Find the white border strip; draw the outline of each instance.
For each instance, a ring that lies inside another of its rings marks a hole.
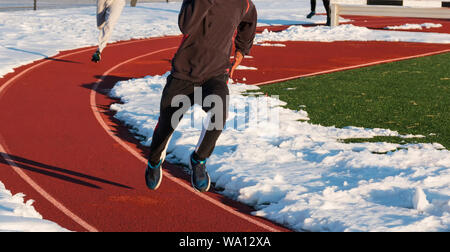
[[[394,6],[413,7],[433,8],[437,8],[442,7],[442,3],[445,2],[449,2],[446,0],[398,0],[398,2],[401,2],[401,5],[396,5]],[[368,1],[366,0],[331,0],[330,4],[339,4],[358,5],[369,5]],[[387,4],[387,3],[383,5],[390,5],[392,6],[394,4]],[[374,5],[375,4],[370,4],[370,5]]]

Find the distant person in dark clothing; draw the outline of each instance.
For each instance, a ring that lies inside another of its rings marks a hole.
[[[327,16],[327,21],[326,25],[329,26],[330,26],[330,0],[323,0],[323,4],[325,8]],[[307,16],[307,18],[309,18],[313,17],[316,13],[316,0],[310,0],[311,6],[311,11]]]

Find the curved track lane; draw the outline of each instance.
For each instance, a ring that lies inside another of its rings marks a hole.
[[[147,190],[143,178],[145,164],[117,142],[101,127],[91,107],[92,92],[111,103],[102,91],[119,80],[167,71],[170,60],[179,43],[179,37],[168,37],[112,44],[105,55],[115,55],[96,65],[88,62],[93,49],[82,49],[59,55],[55,58],[40,61],[18,71],[12,76],[8,76],[0,87],[1,117],[5,123],[1,124],[1,157],[2,180],[7,181],[13,192],[21,191],[37,201],[35,207],[47,218],[69,229],[79,231],[288,231],[260,218],[249,216],[252,209],[227,199],[214,192],[205,195],[193,192],[182,185],[184,177],[177,178],[178,183],[166,178],[157,192]],[[130,138],[130,147],[135,143],[124,129],[119,129],[118,137]],[[113,130],[122,127],[116,124],[107,126]],[[100,109],[105,109],[106,104],[95,102]],[[104,121],[112,120],[107,113]]]
[[[117,81],[165,73],[170,69],[170,61],[180,41],[178,36],[115,43],[106,48],[101,65],[88,62],[95,48],[87,48],[64,52],[53,58],[42,60],[20,68],[0,80],[0,153],[0,163],[1,179],[13,193],[22,192],[36,201],[34,205],[45,218],[56,222],[65,228],[78,231],[289,231],[262,218],[250,216],[251,208],[230,200],[213,191],[206,194],[195,193],[190,188],[187,176],[176,166],[166,163],[165,168],[166,175],[160,189],[155,192],[147,190],[143,178],[145,166],[143,157],[146,151],[119,122],[115,121],[108,109],[110,104],[117,101],[109,98],[106,93]],[[407,43],[361,43],[355,42],[315,43],[287,42],[285,48],[268,47],[255,47],[253,51],[254,58],[244,60],[244,65],[257,67],[260,71],[238,71],[237,79],[246,78],[248,84],[265,84],[276,80],[305,76],[423,55],[449,51],[449,45],[430,45]],[[383,54],[371,49],[382,50]]]

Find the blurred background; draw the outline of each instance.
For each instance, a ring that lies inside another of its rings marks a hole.
[[[80,7],[92,5],[96,5],[96,0],[0,0],[0,11],[11,11],[28,9],[32,9],[36,8],[37,10],[41,9],[62,8],[67,8]],[[171,2],[180,1],[182,0],[137,0],[137,5],[138,3],[152,2],[165,2],[169,1]],[[132,2],[136,2],[135,0],[126,0],[126,1],[129,6]]]

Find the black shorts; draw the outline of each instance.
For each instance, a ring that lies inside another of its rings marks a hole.
[[[163,91],[160,106],[160,116],[158,124],[154,131],[150,151],[149,160],[151,164],[156,164],[162,159],[168,144],[173,133],[184,114],[189,108],[195,104],[200,105],[205,112],[210,112],[207,126],[204,128],[196,149],[197,156],[202,159],[208,158],[212,153],[219,137],[225,125],[228,111],[229,101],[229,90],[227,84],[229,78],[228,74],[224,74],[200,83],[195,83],[188,81],[175,78],[171,75],[167,77],[167,83]]]

